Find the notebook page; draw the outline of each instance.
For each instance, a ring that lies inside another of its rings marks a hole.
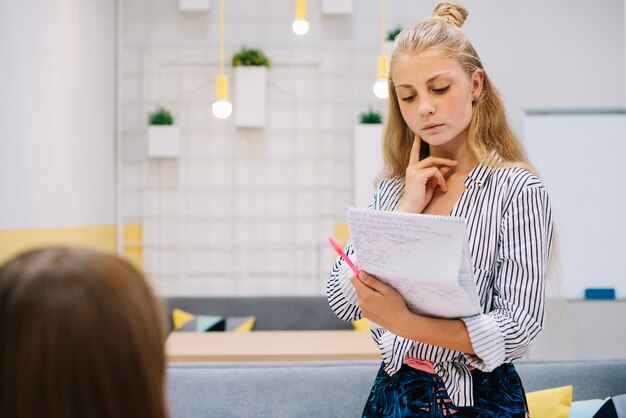
[[[404,297],[409,308],[414,312],[434,316],[450,318],[473,315],[479,312],[478,301],[467,249],[467,235],[464,220],[460,218],[410,214],[353,208],[348,208],[347,215],[351,238],[359,267],[399,291]]]

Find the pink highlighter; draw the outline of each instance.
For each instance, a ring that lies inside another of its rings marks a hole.
[[[335,250],[340,257],[344,260],[353,271],[358,278],[359,272],[359,270],[355,264],[351,261],[347,255],[338,244],[332,237],[329,237],[328,240],[331,245]]]

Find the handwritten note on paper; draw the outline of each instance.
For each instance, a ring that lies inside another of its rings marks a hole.
[[[358,266],[398,290],[404,297],[409,308],[414,312],[437,317],[454,318],[477,314],[480,310],[467,247],[466,225],[461,218],[421,215],[353,208],[348,208],[347,215],[348,224]]]

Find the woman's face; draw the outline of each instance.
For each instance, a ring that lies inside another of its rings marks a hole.
[[[479,95],[482,88],[483,74],[481,70],[476,70],[470,79],[462,68],[455,60],[443,57],[427,52],[423,52],[419,54],[408,54],[401,56],[395,61],[392,76],[400,110],[404,120],[411,130],[431,146],[443,145],[454,139],[465,139],[472,115],[472,100]]]

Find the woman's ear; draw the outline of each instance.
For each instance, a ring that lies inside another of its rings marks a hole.
[[[484,81],[484,71],[481,69],[476,69],[472,75],[471,80],[471,84],[472,88],[471,92],[474,102],[478,99],[482,92],[483,85]]]

